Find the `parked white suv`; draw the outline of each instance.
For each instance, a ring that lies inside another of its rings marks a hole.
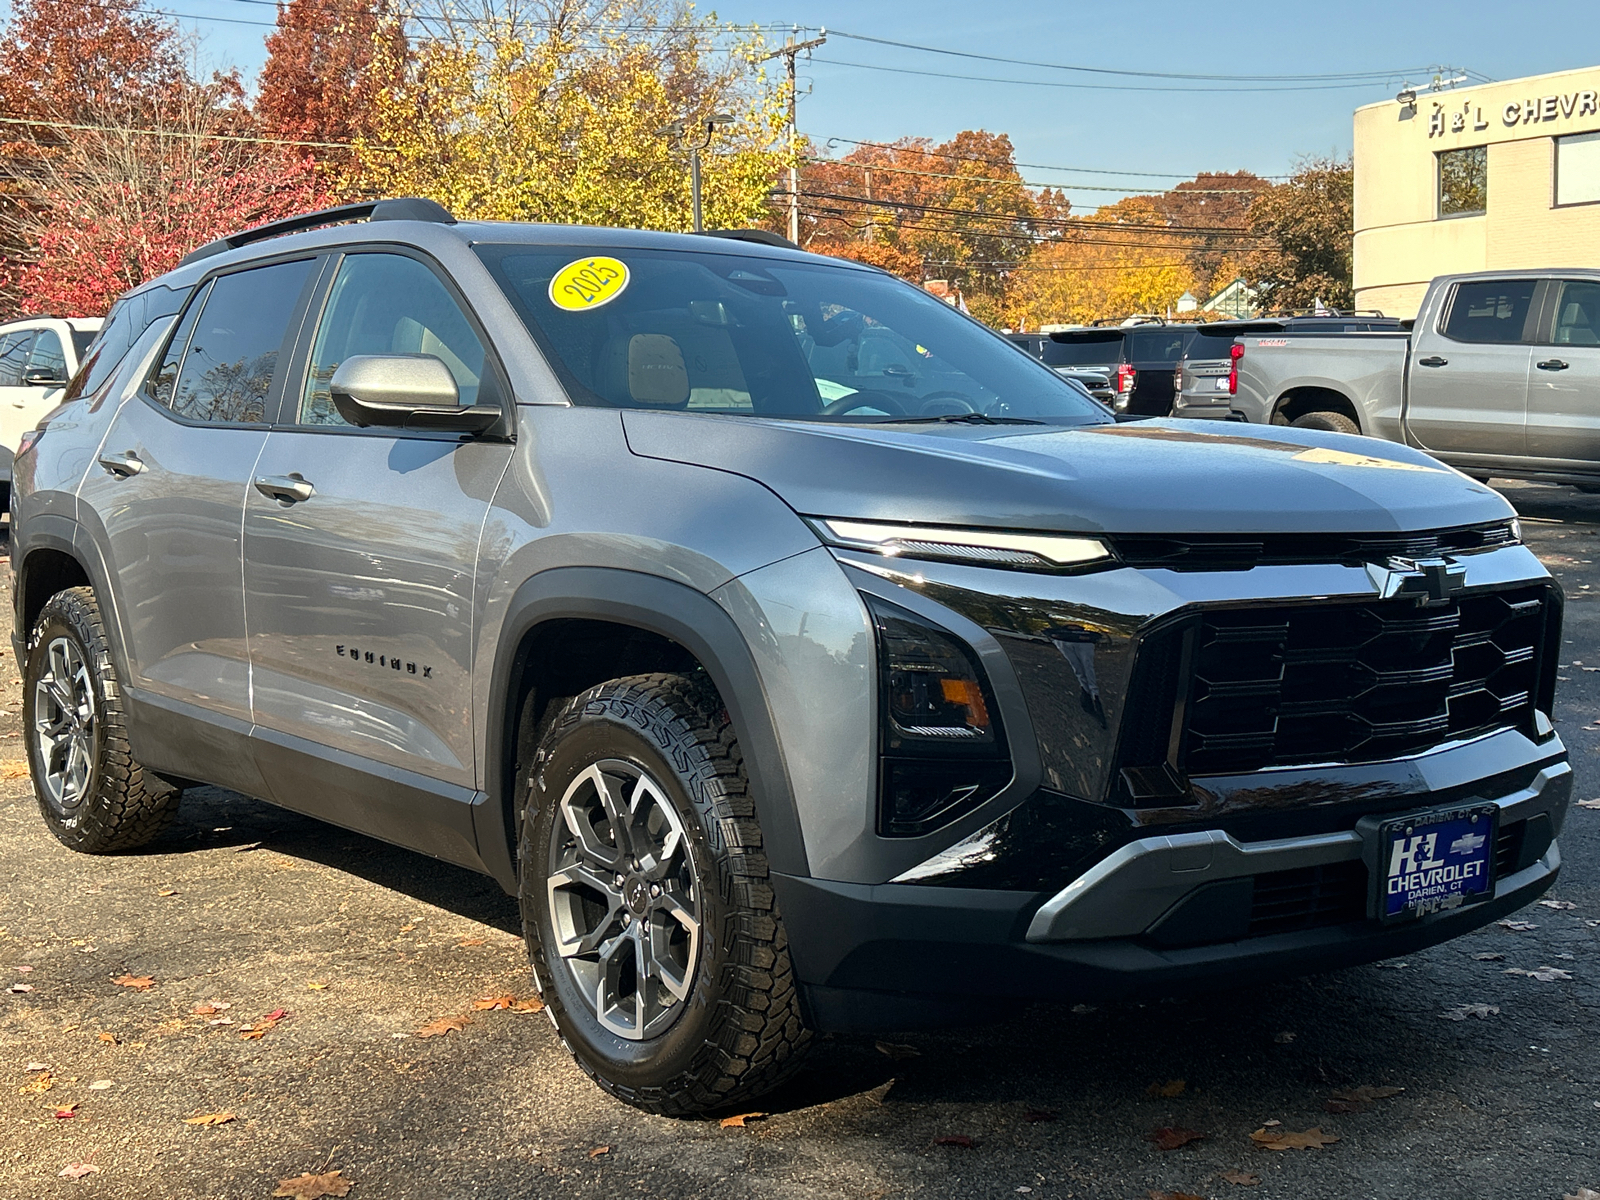
[[[58,403],[58,395],[75,372],[103,324],[102,318],[64,318],[30,317],[0,325],[0,510],[9,507],[12,460],[22,433],[30,429]]]

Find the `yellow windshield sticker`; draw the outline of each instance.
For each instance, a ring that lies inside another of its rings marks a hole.
[[[1442,473],[1442,469],[1366,455],[1318,447],[1306,450],[1293,456],[1298,461],[1321,464]]]
[[[590,257],[571,262],[556,272],[549,286],[549,299],[558,308],[569,311],[585,311],[599,307],[617,298],[628,286],[630,275],[626,263],[611,257]]]

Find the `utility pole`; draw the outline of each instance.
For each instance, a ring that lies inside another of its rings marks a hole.
[[[793,165],[798,153],[796,60],[798,55],[822,45],[826,40],[826,32],[824,28],[816,38],[797,43],[792,32],[783,46],[763,56],[762,61],[779,57],[785,57],[788,82],[791,167],[788,172],[789,211],[788,234],[790,242],[799,242],[798,168]]]
[[[731,124],[734,119],[730,113],[718,113],[694,124],[703,127],[703,134],[698,141],[686,141],[686,135],[691,127],[688,119],[680,119],[657,131],[658,136],[666,137],[673,146],[685,146],[689,149],[692,217],[693,231],[698,233],[703,231],[701,169],[700,155],[710,144],[716,129],[720,126]]]

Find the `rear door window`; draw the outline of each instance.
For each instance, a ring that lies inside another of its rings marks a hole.
[[[153,380],[154,397],[185,419],[209,423],[250,424],[265,422],[267,401],[279,371],[280,352],[315,262],[306,259],[239,271],[219,277],[189,311],[198,313],[190,327],[187,314]]]
[[[1050,367],[1074,366],[1105,366],[1118,364],[1121,360],[1122,338],[1120,334],[1111,339],[1072,339],[1064,341],[1047,340],[1042,347],[1042,361]]]
[[[1182,356],[1186,334],[1185,330],[1154,329],[1150,330],[1134,330],[1128,334],[1129,352],[1129,361],[1142,364],[1176,364]]]
[[[1517,344],[1525,341],[1529,314],[1539,281],[1532,279],[1518,279],[1503,281],[1467,281],[1457,285],[1441,332],[1450,339],[1461,342],[1484,344]]]

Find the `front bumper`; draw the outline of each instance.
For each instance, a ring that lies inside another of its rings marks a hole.
[[[1561,862],[1556,840],[1570,800],[1572,772],[1558,739],[1540,747],[1548,758],[1499,796],[1484,796],[1499,806],[1503,840],[1493,900],[1385,927],[1355,912],[1290,929],[1253,915],[1264,882],[1335,867],[1360,872],[1361,840],[1352,828],[1246,839],[1219,829],[1192,830],[1131,840],[1054,894],[905,883],[870,886],[775,875],[774,883],[812,1020],[818,1028],[840,1030],[917,1028],[991,1017],[1007,1002],[1097,1000],[1216,986],[1329,970],[1413,952],[1488,924],[1533,901],[1555,881]],[[1407,796],[1407,809],[1458,803],[1464,789],[1454,785]]]

